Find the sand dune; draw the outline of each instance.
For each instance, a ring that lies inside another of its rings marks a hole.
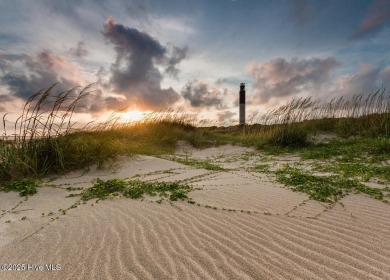
[[[236,161],[236,169],[221,171],[203,170],[158,158],[140,157],[133,159],[121,159],[116,166],[116,170],[93,171],[83,175],[76,172],[59,178],[50,183],[57,187],[44,187],[35,195],[24,201],[14,193],[0,193],[1,210],[6,210],[0,221],[0,263],[22,263],[34,265],[60,264],[61,271],[0,271],[0,279],[390,279],[390,216],[389,205],[360,194],[349,195],[331,208],[326,204],[308,200],[307,195],[294,192],[275,183],[267,176],[246,170],[244,162]],[[91,179],[126,178],[137,174],[144,180],[158,180],[163,181],[184,180],[198,189],[189,194],[197,204],[190,204],[182,201],[158,204],[151,200],[111,199],[99,202],[91,201],[68,211],[66,215],[59,214],[58,209],[72,205],[77,198],[64,198],[69,192],[61,188],[66,181],[74,186],[91,186]],[[192,156],[205,159],[219,154],[220,162],[248,151],[241,148],[222,147],[201,151],[193,151]]]

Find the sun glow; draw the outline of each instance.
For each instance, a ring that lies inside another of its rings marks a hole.
[[[127,122],[132,122],[141,120],[145,115],[145,114],[146,113],[135,110],[134,110],[123,113],[123,120]]]

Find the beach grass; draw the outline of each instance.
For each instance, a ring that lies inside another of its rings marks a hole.
[[[193,119],[171,112],[164,114],[151,114],[140,121],[123,123],[113,114],[106,122],[87,126],[80,129],[74,129],[73,117],[81,100],[90,92],[90,86],[80,90],[75,88],[56,94],[54,85],[31,96],[26,103],[20,116],[13,125],[15,130],[11,133],[5,132],[5,136],[12,136],[6,141],[0,141],[0,180],[5,183],[18,178],[39,178],[47,175],[85,168],[95,163],[99,167],[121,155],[132,155],[136,154],[153,155],[173,154],[177,141],[184,140],[196,147],[201,148],[230,143],[256,147],[266,152],[277,153],[299,151],[304,159],[341,157],[345,161],[361,158],[377,161],[388,159],[390,155],[390,95],[384,89],[367,95],[357,95],[350,99],[339,98],[328,102],[314,101],[310,98],[300,98],[273,110],[257,119],[254,123],[242,126],[218,127],[197,127]],[[315,135],[322,133],[335,134],[337,138],[327,143],[314,144],[312,140]],[[219,168],[207,162],[187,162],[186,164],[200,166],[211,170]],[[6,114],[3,118],[3,125],[5,130],[7,121]]]

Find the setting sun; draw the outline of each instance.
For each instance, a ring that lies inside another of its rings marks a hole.
[[[146,113],[135,110],[131,110],[133,111],[129,111],[125,113],[123,113],[123,115],[124,121],[129,122],[138,121],[142,119]]]

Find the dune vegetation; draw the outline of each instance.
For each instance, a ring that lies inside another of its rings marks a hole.
[[[5,134],[8,138],[0,142],[0,179],[5,188],[16,179],[38,178],[51,174],[56,174],[87,167],[95,163],[99,167],[121,155],[132,155],[136,154],[153,155],[173,154],[177,141],[184,140],[199,148],[230,143],[255,147],[267,153],[280,153],[299,151],[303,158],[318,158],[343,157],[347,162],[349,158],[360,158],[365,160],[378,161],[390,158],[390,95],[384,89],[367,95],[359,94],[350,99],[340,98],[325,102],[304,98],[296,99],[257,118],[253,117],[250,124],[244,126],[216,127],[201,127],[196,124],[196,120],[173,112],[147,115],[141,121],[122,123],[114,113],[105,123],[87,125],[81,129],[75,129],[72,118],[84,96],[90,92],[90,86],[78,91],[74,89],[56,94],[54,85],[31,96],[26,103],[20,116],[13,125],[15,130],[11,133],[5,130]],[[326,143],[315,143],[315,135],[324,133],[339,136]],[[7,116],[3,115],[3,125],[6,130]]]

